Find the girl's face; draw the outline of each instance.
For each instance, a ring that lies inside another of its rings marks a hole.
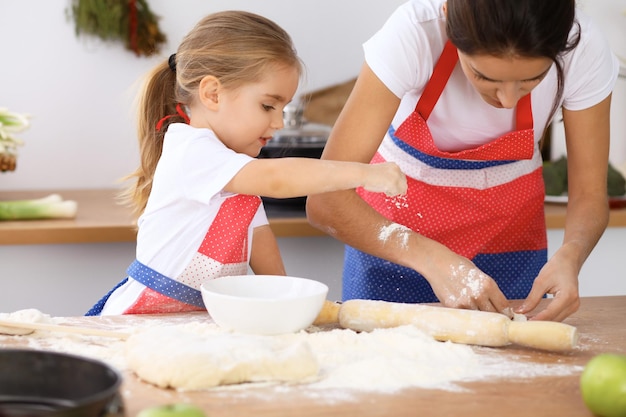
[[[236,152],[246,154],[252,157],[257,157],[261,149],[273,136],[275,131],[283,128],[283,109],[292,99],[297,89],[299,80],[299,71],[295,68],[283,65],[270,68],[265,77],[257,82],[247,84],[232,90],[222,90],[219,96],[219,106],[218,113],[211,124],[211,128],[225,145]]]
[[[459,51],[459,60],[463,71],[470,82],[486,103],[498,108],[514,108],[519,100],[537,86],[547,74],[553,64],[549,58],[534,58],[510,56],[500,57],[489,55],[467,55]]]

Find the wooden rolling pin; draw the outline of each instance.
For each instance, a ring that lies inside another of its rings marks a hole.
[[[496,347],[514,344],[550,351],[566,351],[574,348],[578,340],[578,333],[575,327],[558,322],[540,321],[512,321],[504,314],[415,304],[409,304],[370,300],[350,300],[340,304],[327,302],[316,320],[317,324],[332,323],[334,316],[342,327],[358,331],[369,331],[379,328],[387,328],[405,325],[413,325],[438,340],[466,344]]]
[[[130,335],[129,333],[105,330],[87,327],[83,327],[73,326],[34,322],[19,322],[11,320],[0,320],[0,335],[4,333],[1,328],[4,327],[16,330],[15,331],[7,334],[18,335],[24,335],[29,334],[36,330],[42,330],[51,332],[72,333],[85,335],[107,337],[121,339],[127,339]]]

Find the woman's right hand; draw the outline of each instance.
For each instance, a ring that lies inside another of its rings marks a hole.
[[[389,196],[395,196],[405,194],[407,190],[407,182],[405,174],[400,169],[397,164],[390,162],[383,162],[385,163],[371,164],[366,167],[366,175],[364,179],[363,188],[368,191],[373,192],[383,192]]]
[[[460,308],[502,313],[512,316],[512,310],[510,304],[493,279],[478,268],[468,259],[453,252],[442,245],[437,244],[436,256],[429,256],[430,263],[425,270],[429,271],[424,275],[429,282],[436,296],[445,307]]]

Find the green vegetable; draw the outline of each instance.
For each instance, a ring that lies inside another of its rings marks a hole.
[[[63,200],[61,196],[57,194],[52,194],[44,198],[27,200],[0,201],[0,220],[14,220],[37,219],[68,218],[75,218],[77,211],[77,202],[69,200]]]
[[[206,415],[202,409],[196,405],[185,403],[173,403],[175,404],[170,404],[152,407],[144,409],[138,413],[136,417],[206,417]]]
[[[545,190],[546,195],[558,196],[567,192],[567,159],[563,156],[555,161],[543,163],[543,176],[546,192]]]
[[[626,181],[620,172],[616,169],[609,163],[607,180],[608,184],[608,196],[622,196],[626,194]]]
[[[544,161],[542,170],[545,187],[545,191],[546,195],[557,196],[567,193],[568,189],[567,172],[567,160],[564,155],[557,160],[553,161]],[[607,194],[612,197],[618,196],[622,196],[626,194],[626,181],[621,173],[610,164],[608,164],[607,185]]]

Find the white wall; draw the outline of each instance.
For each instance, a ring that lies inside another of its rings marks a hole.
[[[84,314],[98,299],[124,277],[124,272],[134,257],[134,243],[103,243],[99,244],[81,244],[10,246],[0,248],[0,312],[10,312],[27,308],[35,308],[54,316],[75,316]],[[343,245],[330,237],[311,237],[307,238],[278,238],[279,245],[284,258],[287,271],[292,275],[316,279],[327,284],[329,288],[328,300],[341,300],[341,275],[343,264]],[[580,296],[626,295],[626,273],[622,263],[626,228],[609,228],[584,266],[579,277]],[[551,229],[548,233],[548,255],[552,256],[563,240],[563,231]]]
[[[53,316],[77,316],[82,315],[117,283],[125,277],[125,271],[134,258],[135,246],[132,242],[112,243],[0,246],[0,312],[10,312],[33,307]],[[279,238],[278,243],[285,262],[286,269],[290,275],[314,279],[326,283],[329,287],[328,300],[341,300],[341,275],[343,264],[343,244],[329,237],[310,237],[308,238]]]
[[[64,14],[70,0],[5,0],[0,3],[0,33],[3,39],[0,73],[0,106],[32,115],[32,127],[21,135],[26,144],[21,148],[17,172],[0,174],[0,190],[31,189],[104,188],[115,186],[118,179],[135,169],[138,160],[132,103],[139,77],[175,50],[183,35],[205,14],[224,9],[245,9],[263,14],[275,20],[291,33],[297,47],[309,70],[308,82],[299,92],[311,91],[347,80],[357,74],[362,62],[361,43],[377,30],[395,8],[406,0],[263,0],[149,0],[153,11],[161,17],[160,27],[169,38],[159,57],[138,58],[118,44],[104,44],[97,39],[75,37],[73,24]],[[626,58],[626,0],[579,0],[583,7],[602,27],[616,52]],[[620,80],[615,92],[612,113],[612,163],[621,164],[626,158],[626,80]]]
[[[2,65],[0,69],[0,107],[32,115],[32,127],[20,136],[25,142],[18,159],[18,169],[12,173],[0,174],[0,190],[39,189],[105,188],[115,186],[118,179],[134,170],[138,160],[132,103],[139,78],[159,61],[174,53],[181,39],[202,16],[215,11],[227,9],[244,9],[262,14],[276,21],[290,33],[308,69],[307,83],[301,87],[300,94],[345,81],[357,75],[362,61],[361,44],[379,28],[390,14],[403,0],[262,0],[149,0],[154,13],[161,16],[160,27],[169,39],[159,57],[139,58],[119,44],[105,44],[94,38],[76,38],[73,22],[67,20],[64,12],[70,0],[5,0],[0,3],[0,33],[2,37]]]
[[[622,60],[622,76],[618,79],[612,96],[611,113],[611,137],[610,162],[616,167],[626,166],[626,116],[626,69],[626,0],[578,0],[583,10],[601,27],[614,51]],[[554,159],[566,154],[563,123],[557,120],[553,125],[552,155]]]

